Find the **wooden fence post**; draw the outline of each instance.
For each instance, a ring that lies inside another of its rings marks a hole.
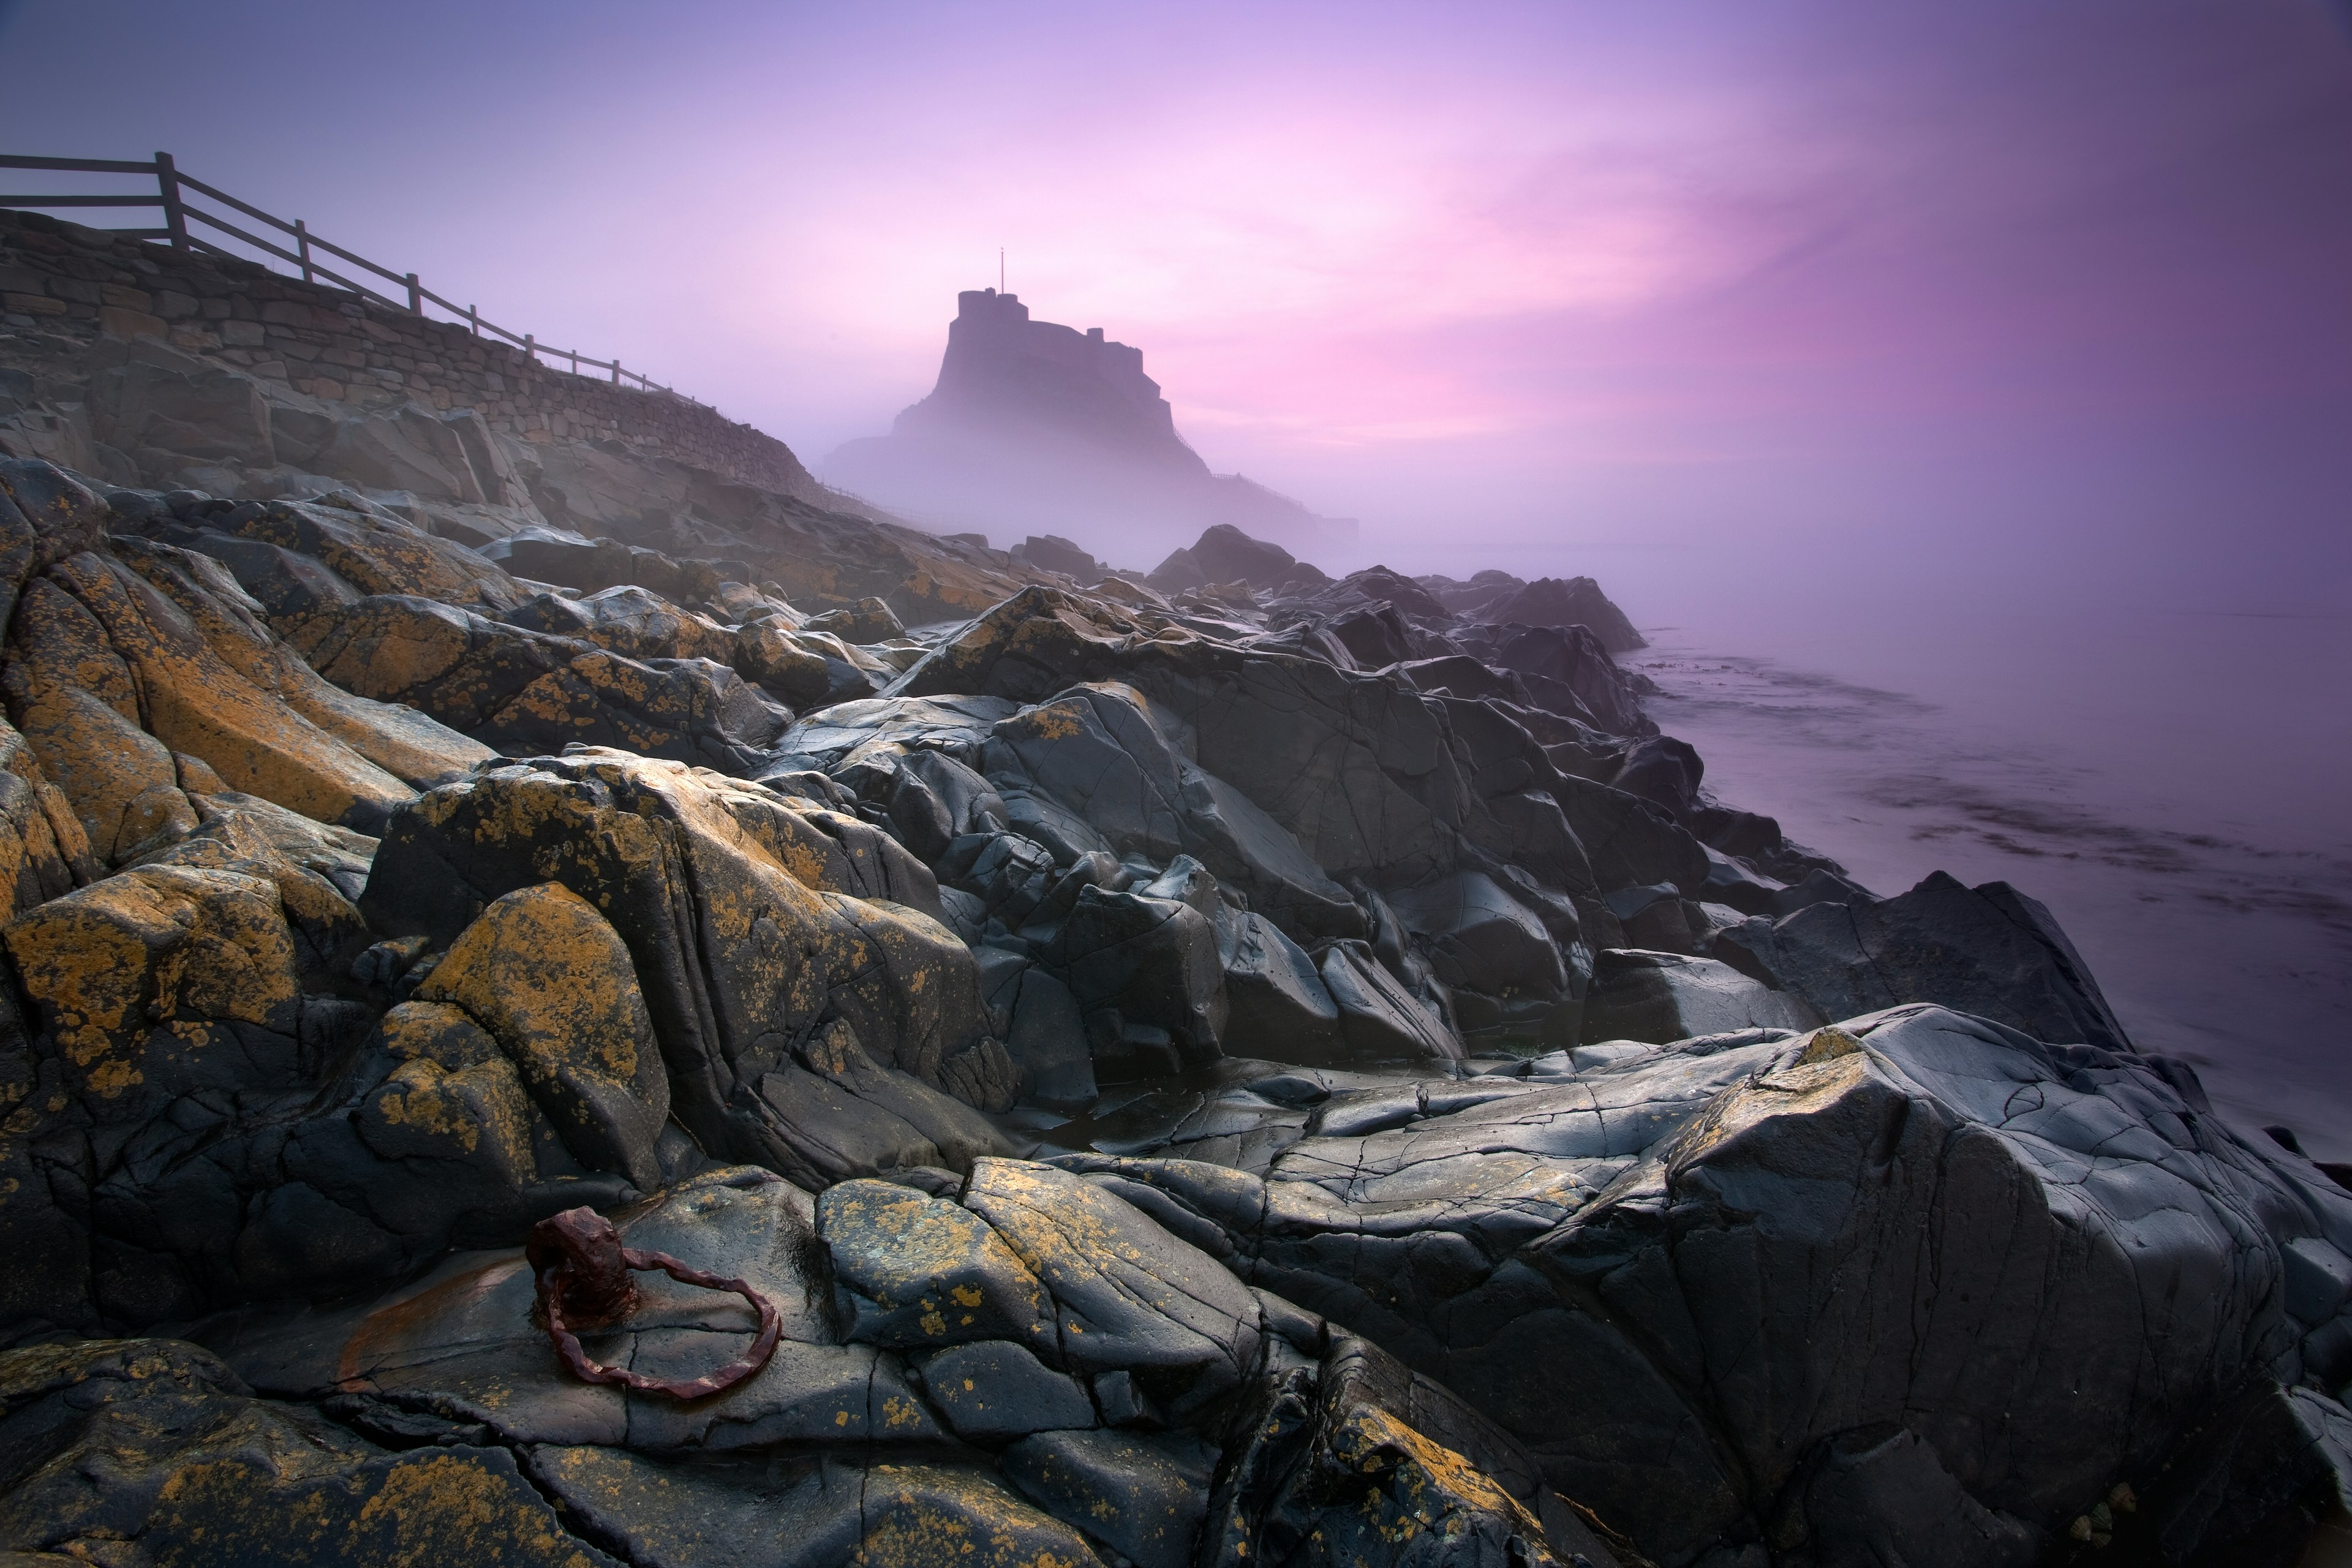
[[[174,248],[184,251],[190,248],[185,218],[174,163],[170,153],[158,151],[155,162],[166,226]]]
[[[579,353],[576,348],[570,352],[571,374],[577,376],[579,373]]]
[[[303,280],[307,283],[315,283],[315,279],[310,261],[310,238],[305,220],[296,219],[294,226]]]
[[[622,377],[621,367],[616,356],[615,360],[613,363],[612,384],[617,386],[621,384]]]
[[[418,273],[411,272],[404,279],[407,288],[410,311],[421,316],[423,305],[422,294]]]

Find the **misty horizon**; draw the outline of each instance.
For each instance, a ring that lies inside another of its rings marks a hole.
[[[1852,5],[1809,4],[1770,22],[1724,7],[1700,26],[1505,7],[1467,31],[1405,12],[1294,8],[1254,18],[1246,58],[1215,47],[1237,21],[1212,9],[1151,20],[1038,7],[977,28],[938,8],[859,16],[700,5],[656,28],[592,6],[551,34],[517,11],[467,18],[478,53],[443,53],[434,10],[351,58],[350,101],[429,105],[430,114],[331,120],[296,142],[233,118],[191,123],[126,81],[197,68],[233,33],[255,70],[320,24],[276,28],[258,5],[233,29],[178,13],[0,6],[0,47],[61,62],[0,105],[0,138],[20,152],[134,157],[165,145],[206,178],[541,330],[620,356],[818,458],[879,432],[929,388],[955,292],[998,278],[1041,313],[1139,346],[1207,465],[1363,524],[1360,565],[1632,571],[1670,620],[1709,612],[1727,596],[1710,565],[1751,583],[1774,550],[1838,558],[1861,590],[1927,575],[2039,600],[2089,594],[2135,604],[2332,613],[2344,603],[2352,327],[2339,281],[2352,245],[2352,37],[2326,5],[2269,0],[2243,6],[2095,5],[2021,22],[1987,13],[1899,18]],[[626,83],[631,113],[614,118],[562,81]],[[512,177],[469,178],[495,147],[513,148]],[[492,63],[524,48],[552,63],[517,79]],[[2021,547],[2038,555],[2027,582],[2003,564]],[[76,74],[103,58],[109,89]]]

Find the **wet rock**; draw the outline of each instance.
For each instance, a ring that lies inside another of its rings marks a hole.
[[[748,1156],[822,1184],[844,1173],[813,1170],[776,1108],[809,1088],[810,1068],[793,1054],[835,1019],[849,1024],[861,1056],[940,1089],[944,1064],[982,1042],[987,1026],[971,951],[917,905],[928,873],[898,852],[860,862],[850,830],[864,825],[791,805],[769,792],[669,763],[593,752],[497,769],[427,794],[394,820],[378,853],[362,907],[377,931],[451,941],[491,899],[553,879],[597,908],[627,945],[670,1074],[673,1111],[714,1156]]]
[[[974,1164],[964,1202],[995,1230],[1052,1296],[1058,1320],[1061,1352],[1078,1367],[1134,1372],[1166,1406],[1180,1414],[1234,1389],[1254,1371],[1261,1348],[1258,1309],[1246,1289],[1215,1260],[1170,1234],[1135,1207],[1074,1175],[1042,1165],[989,1159]]]
[[[1801,998],[1773,990],[1720,963],[1676,953],[1612,949],[1597,953],[1582,1025],[1582,1038],[1588,1042],[1624,1039],[1659,1044],[1756,1027],[1799,1030],[1819,1026],[1821,1016]]]
[[[1460,1058],[1464,1049],[1443,1018],[1433,1014],[1381,964],[1367,943],[1354,941],[1333,942],[1321,951],[1319,975],[1339,1015],[1339,1032],[1349,1064],[1431,1058],[1442,1060]]]
[[[735,632],[730,658],[736,668],[800,710],[875,698],[895,676],[877,659],[833,635],[810,627],[795,629],[772,617],[751,622]]]
[[[1862,1564],[1896,1561],[1927,1568],[2023,1568],[2046,1560],[2055,1544],[2050,1533],[1979,1504],[1944,1469],[1934,1448],[1907,1428],[1866,1428],[1826,1440],[1769,1532],[1769,1541],[1791,1560],[1809,1564]]]
[[[1295,1561],[1333,1563],[1569,1563],[1575,1546],[1591,1546],[1589,1563],[1615,1561],[1560,1505],[1559,1553],[1537,1511],[1455,1450],[1413,1426],[1414,1405],[1442,1416],[1454,1402],[1444,1398],[1415,1400],[1423,1383],[1361,1341],[1343,1340],[1325,1357],[1315,1376],[1301,1371],[1265,1379],[1240,1414],[1218,1470],[1202,1559],[1219,1562]]]
[[[1228,1001],[1228,1018],[1223,1042],[1232,1054],[1311,1066],[1336,1065],[1342,1058],[1341,1014],[1311,956],[1261,914],[1230,912],[1218,925],[1219,953]]]
[[[2078,1514],[2091,1528],[2068,1531],[2078,1539],[2108,1536],[2142,1548],[2154,1562],[2188,1568],[2227,1563],[2269,1568],[2310,1562],[2329,1547],[2315,1538],[2322,1531],[2340,1539],[2346,1514],[2352,1510],[2352,1417],[2337,1400],[2314,1390],[2263,1383],[2220,1405],[2207,1424],[2144,1483],[2145,1503],[2127,1484],[2092,1505],[2106,1515]]]
[[[846,1335],[854,1342],[906,1349],[1008,1341],[1058,1361],[1061,1348],[1050,1300],[1034,1274],[988,1223],[963,1207],[910,1188],[876,1181],[849,1181],[827,1189],[818,1200],[815,1223],[831,1254],[835,1277],[851,1300]]]
[[[869,596],[845,609],[826,612],[809,620],[803,627],[807,632],[833,637],[851,644],[875,644],[903,635],[905,628],[896,613],[881,598]]]
[[[1351,900],[1307,857],[1294,837],[1242,793],[1192,763],[1173,742],[1149,700],[1132,688],[1114,683],[1078,687],[1054,700],[1016,713],[995,726],[986,755],[992,775],[1014,771],[1079,817],[1118,853],[1139,852],[1163,865],[1179,854],[1192,854],[1222,879],[1244,889],[1271,916],[1309,934],[1343,930],[1354,920]]]
[[[289,1396],[337,1395],[354,1415],[421,1410],[482,1426],[508,1443],[625,1445],[645,1453],[721,1452],[792,1442],[940,1442],[943,1436],[893,1358],[834,1340],[808,1195],[768,1173],[737,1167],[701,1174],[618,1217],[624,1246],[666,1253],[696,1268],[746,1282],[779,1310],[782,1334],[772,1359],[746,1383],[691,1405],[572,1378],[531,1316],[533,1276],[518,1250],[463,1254],[426,1279],[369,1307],[298,1316],[247,1315],[224,1319],[205,1328],[243,1378],[263,1392]],[[741,1297],[637,1273],[638,1304],[618,1327],[583,1333],[582,1345],[593,1359],[664,1376],[692,1377],[724,1363],[741,1351],[757,1321]]]
[[[1108,1430],[1046,1431],[1014,1443],[1003,1456],[1002,1467],[1012,1482],[1048,1513],[1084,1531],[1141,1568],[1189,1568],[1194,1560],[1214,1455],[1207,1446],[1188,1435],[1156,1436]]]
[[[601,1568],[614,1560],[568,1532],[563,1520],[522,1477],[507,1450],[461,1444],[393,1454],[356,1438],[307,1408],[256,1399],[215,1358],[194,1346],[163,1340],[99,1341],[0,1353],[0,1549],[50,1555],[21,1561],[71,1562],[96,1556],[111,1563],[469,1562],[506,1568]]]
[[[1742,971],[1806,1000],[1826,1016],[1852,1016],[1905,1003],[1934,1003],[1977,1014],[2043,1038],[2127,1050],[2130,1044],[2083,961],[2046,908],[2001,881],[1969,889],[1938,871],[1903,895],[1882,901],[1813,902],[1776,921],[1757,918],[1716,937],[1716,950]]]
[[[967,1466],[875,1461],[838,1454],[785,1462],[721,1460],[668,1465],[622,1450],[590,1447],[542,1447],[532,1453],[533,1476],[600,1537],[623,1546],[638,1568],[826,1568],[851,1561],[900,1568],[949,1562],[974,1568],[1037,1568],[1048,1563],[1077,1568],[1098,1562],[1079,1535],[1019,1499],[992,1475]]]
[[[1060,956],[1069,976],[1072,994],[1083,1014],[1114,1008],[1123,1019],[1164,1030],[1183,1061],[1196,1063],[1216,1058],[1229,1011],[1214,923],[1187,904],[1087,885],[1080,890],[1058,939]]]
[[[737,647],[737,636],[705,618],[682,609],[641,586],[618,586],[574,598],[541,594],[501,617],[507,624],[583,640],[635,659],[704,658],[721,663],[731,662]]]
[[[1022,1438],[1031,1434],[1093,1426],[1096,1408],[1085,1387],[1072,1375],[1048,1368],[1022,1344],[1002,1340],[970,1342],[937,1352],[920,1360],[919,1372],[926,1396],[959,1436],[980,1441]]]

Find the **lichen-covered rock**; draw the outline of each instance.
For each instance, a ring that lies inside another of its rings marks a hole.
[[[914,1348],[1000,1340],[1024,1344],[1058,1363],[1061,1352],[1050,1301],[1034,1274],[990,1225],[966,1208],[908,1187],[859,1179],[830,1187],[818,1198],[816,1225],[832,1255],[835,1277],[850,1297],[849,1339],[892,1348]]]
[[[305,1081],[299,1026],[303,997],[297,955],[274,881],[236,872],[159,865],[119,873],[17,916],[4,931],[7,950],[61,1062],[64,1091],[87,1105],[115,1110],[153,1107],[199,1089],[222,1092],[290,1088]]]
[[[5,684],[36,748],[54,758],[53,768],[97,841],[109,845],[116,860],[159,831],[193,825],[163,780],[167,752],[194,756],[229,787],[263,796],[316,819],[372,830],[414,793],[410,787],[252,681],[215,653],[194,620],[146,580],[109,557],[86,552],[59,563],[28,590],[16,621]]]
[[[20,913],[95,878],[99,870],[90,854],[88,836],[67,798],[47,778],[24,737],[11,727],[0,726],[0,884],[8,889],[8,912]]]
[[[984,1470],[946,1463],[868,1462],[856,1456],[828,1456],[781,1466],[766,1460],[667,1464],[622,1450],[587,1447],[542,1447],[534,1451],[534,1477],[601,1538],[620,1543],[637,1568],[832,1568],[849,1562],[875,1568],[928,1568],[949,1563],[962,1568],[1096,1568],[1099,1562],[1080,1535],[1016,1497]]]
[[[1254,1371],[1262,1350],[1259,1309],[1247,1290],[1223,1266],[1109,1192],[1050,1166],[988,1159],[974,1164],[964,1202],[996,1231],[1051,1294],[1059,1315],[1060,1352],[1080,1367],[1130,1371],[1146,1380],[1172,1409],[1196,1406],[1233,1389]]]
[[[884,855],[861,866],[831,834],[857,825],[791,805],[769,792],[666,763],[591,752],[493,770],[429,793],[394,820],[379,852],[362,907],[377,930],[451,942],[481,907],[515,889],[558,881],[609,920],[630,952],[669,1072],[673,1110],[707,1151],[797,1173],[817,1187],[854,1171],[812,1164],[811,1147],[791,1136],[788,1109],[806,1086],[797,1053],[836,1019],[848,1024],[861,1055],[938,1090],[950,1059],[989,1047],[971,952],[946,929],[908,904],[874,900],[876,880],[919,886],[920,868]]]
[[[561,750],[571,744],[618,746],[641,754],[709,765],[740,776],[754,773],[791,716],[724,666],[698,658],[639,661],[576,640],[507,626],[475,613],[417,597],[380,595],[313,616],[291,634],[295,645],[325,679],[361,696],[413,706],[477,742],[510,755]]]
[[[215,1357],[194,1346],[164,1340],[96,1341],[0,1352],[0,1547],[27,1562],[96,1561],[157,1568],[187,1563],[466,1563],[495,1568],[606,1568],[614,1560],[568,1531],[563,1518],[522,1478],[506,1449],[462,1445],[394,1454],[359,1439],[305,1407],[256,1399]]]
[[[625,944],[592,905],[559,883],[517,889],[498,899],[459,936],[415,994],[417,1001],[454,1003],[489,1031],[575,1156],[589,1169],[621,1173],[644,1190],[658,1186],[662,1175],[655,1146],[669,1110],[669,1081]]]

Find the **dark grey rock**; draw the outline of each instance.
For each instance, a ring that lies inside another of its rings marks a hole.
[[[817,1201],[815,1225],[832,1256],[835,1276],[852,1299],[854,1315],[846,1331],[853,1341],[902,1348],[936,1347],[977,1341],[1009,1340],[1055,1357],[1060,1349],[1051,1302],[1035,1276],[984,1220],[963,1207],[909,1188],[876,1181],[852,1181],[828,1189]]]
[[[1598,953],[1581,1026],[1585,1041],[1630,1040],[1659,1044],[1756,1027],[1800,1030],[1819,1026],[1822,1019],[1801,997],[1776,992],[1722,963],[1676,953],[1611,949]]]
[[[960,1437],[982,1441],[1017,1438],[1036,1433],[1093,1426],[1096,1410],[1086,1388],[1071,1374],[1046,1367],[1029,1349],[1006,1340],[967,1342],[927,1355],[918,1365],[927,1399]]]
[[[2046,908],[2001,881],[1969,889],[1939,871],[1903,895],[1881,901],[1814,902],[1775,922],[1754,920],[1717,936],[1715,948],[1728,963],[1780,989],[1801,996],[1827,1017],[1851,1016],[1905,1003],[1933,1003],[1973,1013],[2052,1041],[2078,1041],[2111,1049],[2129,1049],[2129,1042],[2083,961]]]
[[[1123,1020],[1165,1030],[1184,1061],[1197,1063],[1216,1058],[1229,1011],[1214,923],[1188,904],[1127,892],[1108,892],[1090,883],[1081,889],[1057,942],[1073,994],[1083,1014],[1114,1008]]]
[[[1139,1568],[1192,1568],[1204,1512],[1215,1453],[1197,1438],[1184,1434],[1152,1436],[1113,1430],[1041,1432],[1011,1446],[1000,1460],[1006,1476],[1042,1509],[1106,1543]]]

